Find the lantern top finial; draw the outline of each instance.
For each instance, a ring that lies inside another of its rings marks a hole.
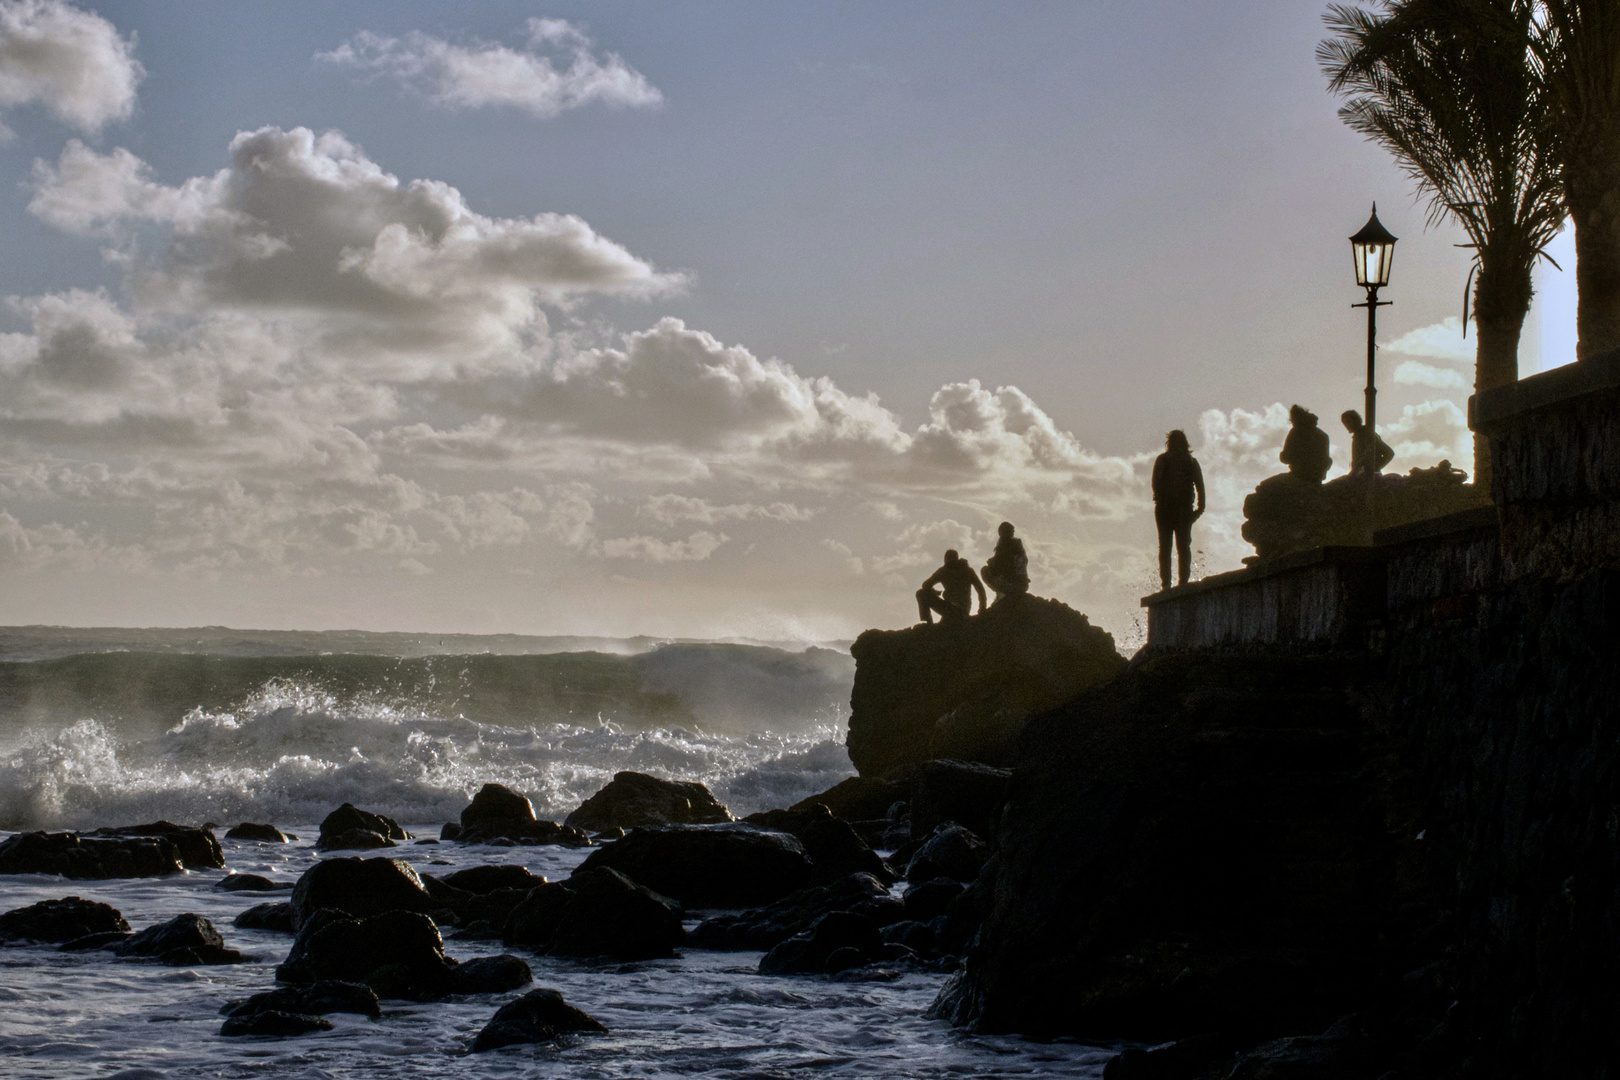
[[[1359,232],[1349,238],[1353,244],[1362,245],[1374,245],[1393,244],[1398,239],[1387,231],[1377,217],[1376,210],[1376,202],[1372,207],[1372,213],[1369,219]]]

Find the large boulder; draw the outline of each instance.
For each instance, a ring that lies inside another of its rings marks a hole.
[[[540,953],[582,957],[607,956],[622,960],[668,957],[684,938],[681,904],[638,884],[617,871],[606,868],[582,868],[564,882],[538,886],[509,914],[503,938],[508,945],[528,948]]]
[[[936,827],[913,856],[907,866],[906,875],[908,881],[915,884],[927,883],[943,878],[966,883],[975,880],[990,855],[984,842],[970,831],[953,822],[946,822]]]
[[[906,909],[902,902],[890,896],[883,883],[869,873],[855,873],[833,884],[798,891],[762,908],[714,915],[700,923],[689,937],[694,946],[711,949],[765,951],[807,929],[821,916],[838,911],[853,911],[870,919],[877,926],[884,927],[906,918]]]
[[[344,850],[391,847],[398,841],[412,838],[391,818],[359,809],[346,802],[322,821],[317,847],[321,850]]]
[[[104,903],[69,896],[59,900],[46,900],[0,914],[0,940],[57,943],[70,941],[93,934],[128,931],[130,927],[118,910]]]
[[[286,933],[294,933],[296,929],[293,917],[293,908],[291,902],[260,903],[244,910],[233,919],[233,925],[238,928]]]
[[[833,816],[849,821],[869,821],[886,818],[896,802],[908,802],[911,796],[910,783],[870,776],[855,776],[846,778],[827,791],[799,801],[791,806],[791,810],[805,810],[817,805],[825,806]]]
[[[247,962],[251,958],[225,946],[223,938],[208,919],[193,913],[185,913],[135,934],[114,947],[113,951],[121,956],[158,959],[162,963],[178,966],[228,964]]]
[[[679,825],[636,829],[623,838],[592,853],[581,866],[585,868],[606,867],[620,871],[634,881],[690,907],[732,908],[765,905],[812,883],[814,867],[799,840],[787,834],[736,824],[715,826]]]
[[[939,759],[923,763],[916,771],[911,782],[910,824],[913,836],[924,837],[942,822],[954,821],[986,840],[993,839],[1001,810],[1008,796],[1012,772],[979,763],[948,759]]]
[[[288,843],[290,838],[272,824],[243,822],[233,827],[225,833],[225,838],[233,840],[268,843]]]
[[[338,909],[357,919],[393,911],[429,912],[442,906],[429,895],[416,871],[401,859],[340,857],[323,859],[305,871],[296,884],[290,899],[296,925],[301,927],[312,912],[321,909]]]
[[[560,992],[554,989],[545,988],[534,990],[502,1006],[476,1038],[471,1048],[473,1052],[482,1052],[509,1045],[551,1042],[570,1032],[604,1033],[608,1030],[601,1023],[580,1010],[566,1004]]]
[[[219,1010],[223,1016],[243,1016],[271,1010],[299,1014],[322,1015],[332,1013],[352,1013],[376,1019],[381,1016],[379,1000],[370,988],[360,983],[324,980],[298,986],[281,987],[229,1002]]]
[[[889,883],[896,879],[892,869],[856,832],[847,821],[834,817],[825,805],[814,804],[806,809],[766,811],[747,816],[745,822],[764,829],[788,833],[800,841],[814,864],[814,878],[817,883],[825,884],[841,880],[853,873],[867,873]]]
[[[775,946],[762,957],[758,970],[761,975],[837,973],[875,960],[882,955],[884,944],[877,925],[868,917],[852,912],[834,912],[820,917],[807,929]]]
[[[486,783],[474,796],[470,804],[458,816],[463,829],[477,824],[512,821],[529,822],[536,820],[532,805],[528,798],[500,784]]]
[[[291,1013],[279,1010],[265,1010],[226,1018],[219,1033],[227,1037],[253,1036],[288,1037],[333,1029],[332,1023],[317,1015],[300,1013]]]
[[[154,877],[180,872],[184,869],[179,848],[170,840],[159,837],[87,838],[76,833],[28,832],[15,834],[0,842],[0,874],[50,874],[77,880]]]
[[[851,650],[856,662],[847,745],[852,763],[863,776],[882,776],[901,766],[946,757],[1004,766],[1011,763],[1018,735],[1029,717],[1061,704],[1083,690],[1112,680],[1127,666],[1111,636],[1059,601],[1024,594],[1006,596],[980,615],[952,622],[862,633]]]
[[[531,889],[547,882],[544,877],[535,875],[525,867],[512,864],[495,864],[470,867],[451,874],[443,879],[444,883],[452,887],[469,893],[482,895],[505,889]]]
[[[702,783],[670,781],[631,771],[619,771],[610,782],[566,817],[565,825],[592,832],[670,824],[714,824],[732,821],[731,815]]]
[[[153,823],[97,829],[86,835],[94,837],[155,837],[167,840],[175,845],[184,867],[188,869],[223,869],[225,864],[221,845],[210,829],[184,826],[161,820]]]

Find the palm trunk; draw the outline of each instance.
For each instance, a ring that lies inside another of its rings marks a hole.
[[[1581,133],[1587,137],[1571,145],[1564,172],[1566,197],[1575,229],[1578,337],[1577,358],[1585,360],[1620,348],[1620,130],[1603,124],[1600,131]]]
[[[1482,269],[1477,280],[1475,293],[1477,338],[1475,393],[1515,383],[1518,378],[1518,348],[1523,326],[1533,294],[1530,263],[1525,260],[1522,265],[1501,269]],[[1476,436],[1474,443],[1474,482],[1479,490],[1488,492],[1491,482],[1490,448],[1487,440]]]

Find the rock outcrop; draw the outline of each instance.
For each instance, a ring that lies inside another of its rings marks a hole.
[[[1267,478],[1244,500],[1243,538],[1255,547],[1257,559],[1265,560],[1316,547],[1369,545],[1378,530],[1489,505],[1489,492],[1465,482],[1466,476],[1445,462],[1432,469],[1412,469],[1409,475],[1387,474],[1370,479],[1360,475],[1347,475],[1326,483],[1310,483],[1288,472]]]
[[[183,866],[188,869],[222,869],[225,865],[222,847],[210,829],[177,825],[166,820],[146,824],[101,828],[85,835],[93,837],[150,837],[161,838],[174,844],[180,856]]]
[[[608,956],[621,961],[667,957],[685,939],[680,903],[642,886],[613,869],[581,867],[566,881],[536,887],[513,909],[505,922],[504,939],[509,946],[524,947],[543,954],[582,957]]]
[[[566,1004],[560,992],[554,989],[545,988],[531,991],[519,998],[502,1006],[475,1039],[471,1048],[475,1053],[510,1045],[551,1042],[571,1033],[604,1033],[608,1030],[601,1023],[580,1010]]]
[[[94,934],[129,931],[130,927],[118,910],[104,903],[69,896],[58,900],[46,900],[0,914],[0,941],[32,941],[46,943],[62,943]]]
[[[295,924],[300,928],[313,912],[322,909],[339,909],[356,919],[391,911],[428,912],[443,906],[428,893],[416,871],[402,859],[341,857],[321,860],[301,875],[290,898]]]
[[[800,841],[813,864],[813,876],[816,883],[827,884],[841,880],[855,873],[866,873],[890,883],[897,877],[890,867],[856,832],[849,823],[833,816],[825,806],[813,803],[809,808],[794,810],[771,810],[750,815],[744,820],[763,829],[788,833]]]
[[[835,912],[856,912],[882,928],[906,918],[904,903],[890,896],[884,884],[870,874],[855,873],[833,884],[801,890],[765,907],[712,916],[698,925],[691,935],[692,944],[702,948],[722,950],[769,950],[783,941],[806,930],[822,916]]]
[[[670,781],[631,771],[619,771],[611,781],[565,818],[565,825],[593,833],[669,824],[713,824],[731,822],[732,816],[702,783]]]
[[[1030,716],[1065,702],[1081,691],[1109,681],[1126,667],[1110,635],[1059,601],[1024,594],[1004,597],[982,614],[954,622],[892,630],[868,630],[857,639],[851,651],[856,660],[848,739],[849,757],[863,777],[880,777],[899,767],[939,758],[955,758],[1003,766],[1011,762],[1017,736]]]
[[[146,929],[117,944],[114,950],[119,956],[149,958],[174,966],[211,965],[243,963],[252,959],[235,950],[226,947],[223,938],[208,919],[192,913],[185,913]]]
[[[460,964],[444,955],[442,938],[434,921],[421,913],[393,910],[359,920],[333,909],[320,909],[306,918],[276,976],[279,982],[305,985],[331,981],[366,984],[381,999],[431,1001],[453,994],[499,993],[515,989],[532,981],[528,965],[518,957],[506,956],[479,957]]]
[[[321,850],[345,850],[393,847],[396,842],[412,838],[392,818],[358,809],[349,803],[345,803],[325,818],[321,824],[317,847]]]
[[[689,907],[751,907],[769,903],[812,883],[814,867],[800,842],[788,834],[757,829],[746,825],[698,826],[678,825],[634,830],[625,837],[596,851],[582,863],[582,869],[605,867],[619,871],[633,881]]]
[[[50,874],[77,880],[154,877],[181,872],[184,868],[179,848],[170,840],[158,837],[96,838],[73,833],[28,832],[15,834],[0,842],[0,874]]]
[[[288,843],[291,838],[272,824],[242,822],[225,832],[225,839],[253,842],[272,843]]]

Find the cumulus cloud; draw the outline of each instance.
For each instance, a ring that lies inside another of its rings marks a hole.
[[[645,535],[606,539],[601,542],[601,553],[609,558],[636,560],[656,564],[707,560],[718,548],[729,540],[728,535],[699,531],[682,540],[668,541]]]
[[[685,521],[707,524],[714,524],[724,521],[759,519],[790,523],[809,521],[818,512],[780,501],[766,505],[742,504],[715,505],[703,499],[675,494],[665,494],[649,498],[637,510],[638,515],[643,515],[668,526]]]
[[[620,107],[653,107],[664,100],[658,89],[614,52],[598,56],[593,43],[579,28],[561,19],[530,18],[525,48],[516,49],[493,43],[459,45],[415,31],[399,38],[362,31],[333,51],[317,54],[317,59],[370,75],[387,77],[444,108],[461,109],[501,106],[519,109],[539,118],[550,118],[568,110],[594,103]]]
[[[1460,362],[1472,362],[1477,351],[1473,339],[1465,338],[1461,318],[1447,317],[1440,322],[1411,330],[1381,347],[1390,351],[1407,355]]]
[[[1397,365],[1394,375],[1394,381],[1398,384],[1410,385],[1443,390],[1461,390],[1469,387],[1469,380],[1460,372],[1451,368],[1441,368],[1414,360],[1406,360]]]
[[[1430,467],[1445,458],[1455,466],[1467,469],[1473,459],[1473,433],[1468,429],[1464,410],[1453,401],[1441,399],[1405,406],[1400,417],[1389,423],[1380,425],[1385,439],[1397,453],[1392,468],[1397,471],[1413,467]]]
[[[122,37],[110,21],[60,0],[0,0],[0,110],[38,102],[65,122],[94,135],[108,123],[129,118],[135,106],[137,86],[145,72],[134,56],[135,39]],[[9,136],[9,130],[0,124],[0,136]]]

